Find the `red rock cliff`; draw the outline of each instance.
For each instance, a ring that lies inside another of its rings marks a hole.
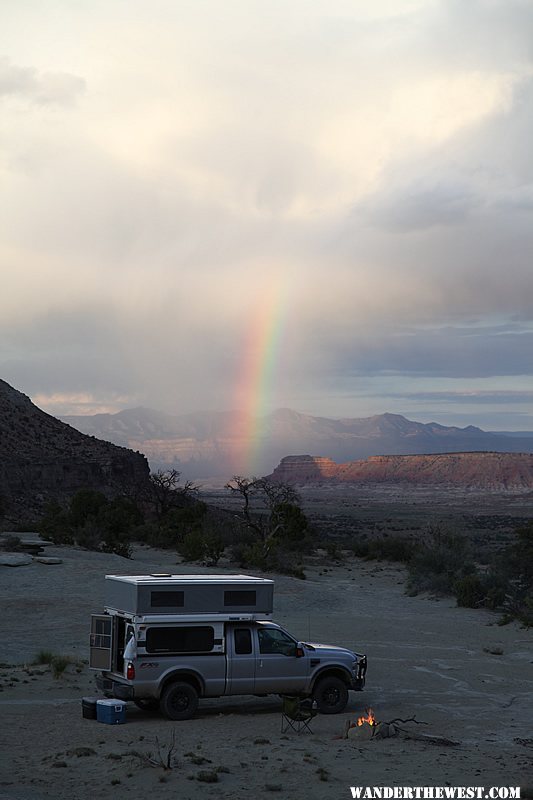
[[[300,456],[289,456],[283,459],[272,475],[273,479],[299,485],[311,483],[338,482],[370,484],[379,483],[422,485],[440,485],[491,490],[524,490],[533,489],[533,455],[523,453],[464,452],[426,455],[372,456],[367,459],[338,464],[327,458],[306,455]]]

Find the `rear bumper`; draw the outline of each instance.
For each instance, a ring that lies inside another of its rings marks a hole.
[[[98,689],[103,692],[106,696],[124,700],[134,700],[134,690],[132,686],[123,683],[101,674],[96,676],[96,684]]]
[[[357,673],[352,680],[349,688],[355,691],[362,691],[364,687],[365,683],[365,679],[367,668],[367,660],[366,656],[362,656],[358,662],[358,666]]]

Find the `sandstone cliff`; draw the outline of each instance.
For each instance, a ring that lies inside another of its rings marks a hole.
[[[40,512],[47,500],[68,498],[81,488],[91,488],[112,496],[129,486],[142,484],[148,480],[149,472],[147,460],[143,455],[81,433],[70,426],[47,414],[33,404],[30,399],[0,379],[0,497],[6,518],[11,521],[31,518]]]
[[[367,459],[338,464],[329,458],[306,455],[298,456],[289,456],[283,459],[271,476],[275,480],[297,485],[334,482],[339,483],[369,484],[378,483],[382,484],[433,485],[501,491],[533,490],[533,454],[524,453],[463,452],[425,455],[406,455],[372,456]]]

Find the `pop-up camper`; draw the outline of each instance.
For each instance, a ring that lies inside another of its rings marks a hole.
[[[366,657],[343,648],[300,642],[272,621],[274,584],[272,580],[243,575],[185,575],[153,574],[133,576],[107,575],[104,613],[91,616],[90,667],[99,671],[96,684],[106,695],[133,701],[141,708],[159,707],[171,719],[185,719],[193,715],[200,697],[246,694],[288,694],[314,697],[321,713],[338,713],[346,706],[349,689],[362,690],[365,681]]]

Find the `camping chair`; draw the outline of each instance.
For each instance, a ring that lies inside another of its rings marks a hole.
[[[312,733],[310,726],[310,722],[317,714],[317,702],[309,698],[303,699],[296,696],[282,696],[282,705],[281,734],[291,729],[299,734],[303,732]]]

